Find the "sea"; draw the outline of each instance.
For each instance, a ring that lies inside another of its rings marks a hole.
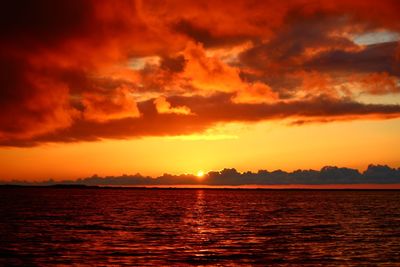
[[[190,189],[148,188],[9,188],[0,190],[0,266],[222,266],[400,266],[400,190],[287,190],[194,188]]]

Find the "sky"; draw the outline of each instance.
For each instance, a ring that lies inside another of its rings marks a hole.
[[[235,168],[239,171],[317,169],[327,166],[339,166],[365,170],[370,163],[400,167],[400,2],[395,0],[331,1],[299,0],[277,1],[205,1],[63,0],[1,1],[0,15],[0,181],[15,179],[31,181],[73,179],[97,174],[102,176],[140,173],[156,177],[164,173],[179,174]]]

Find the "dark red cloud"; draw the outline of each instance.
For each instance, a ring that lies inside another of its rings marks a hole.
[[[313,70],[331,72],[345,72],[358,73],[385,72],[392,75],[400,76],[400,70],[399,65],[395,57],[398,46],[398,42],[390,42],[388,43],[383,43],[365,46],[365,48],[359,51],[344,51],[339,49],[335,49],[321,53],[317,56],[304,63],[303,67],[309,70]]]
[[[351,119],[383,119],[399,117],[399,105],[375,105],[362,103],[355,97],[358,92],[374,95],[399,92],[399,43],[395,42],[363,46],[354,42],[354,36],[375,31],[400,32],[399,1],[318,1],[296,0],[282,2],[272,1],[187,1],[145,1],[123,0],[110,2],[105,0],[57,1],[42,0],[17,2],[7,0],[0,2],[0,144],[5,145],[34,145],[49,141],[64,142],[145,136],[185,134],[203,131],[219,123],[284,119],[291,123],[322,122]],[[156,110],[155,99],[162,99]]]
[[[191,22],[186,20],[182,20],[177,22],[173,29],[180,33],[181,33],[189,37],[195,41],[202,43],[206,47],[216,47],[231,46],[237,44],[243,43],[245,41],[250,40],[256,38],[251,35],[232,33],[222,34],[218,34],[214,33],[211,29],[203,28],[195,25]]]
[[[70,127],[62,129],[24,141],[5,141],[0,144],[7,146],[30,146],[45,142],[62,142],[95,141],[103,138],[120,139],[128,139],[134,137],[179,135],[199,133],[219,123],[236,122],[255,122],[265,120],[277,120],[286,119],[293,124],[301,124],[313,122],[326,122],[338,120],[359,119],[365,118],[372,119],[386,119],[400,117],[400,105],[384,105],[364,104],[343,100],[333,100],[329,98],[320,98],[307,101],[281,102],[270,104],[236,104],[231,102],[231,94],[221,94],[210,97],[175,97],[168,100],[174,106],[187,106],[193,113],[189,115],[171,114],[159,114],[152,101],[143,102],[138,104],[142,117],[117,119],[107,121],[85,120],[76,120]]]

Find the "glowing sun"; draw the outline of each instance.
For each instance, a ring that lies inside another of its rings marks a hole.
[[[198,178],[202,178],[204,175],[204,171],[200,170],[201,171],[198,171],[196,175]]]

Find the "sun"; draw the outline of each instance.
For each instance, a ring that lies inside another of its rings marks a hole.
[[[204,175],[204,171],[200,170],[199,170],[196,175],[198,178],[202,178]]]

